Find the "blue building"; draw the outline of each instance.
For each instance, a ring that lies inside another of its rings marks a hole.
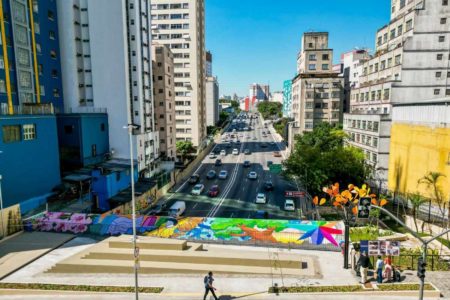
[[[50,103],[56,111],[63,112],[62,86],[57,21],[56,0],[0,0],[0,29],[1,33],[0,58],[0,110],[9,114],[22,113],[25,103]]]
[[[56,117],[52,114],[40,115],[0,115],[0,156],[0,173],[2,176],[2,185],[3,203],[4,207],[8,207],[20,203],[22,214],[46,202],[46,198],[54,187],[60,183],[59,155],[58,150]]]
[[[283,104],[282,108],[283,116],[289,118],[293,117],[292,116],[292,80],[285,80],[283,84]]]
[[[70,171],[76,169],[103,162],[109,155],[109,138],[108,117],[106,113],[76,113],[72,114],[57,114],[58,134],[60,153],[61,167],[62,171]]]

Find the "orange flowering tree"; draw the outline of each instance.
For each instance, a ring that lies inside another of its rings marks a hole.
[[[338,182],[328,187],[324,187],[323,191],[327,196],[320,199],[320,201],[318,196],[315,196],[312,201],[316,209],[320,206],[322,206],[328,203],[335,207],[343,215],[343,219],[345,226],[344,262],[344,268],[348,268],[348,257],[349,235],[349,231],[350,223],[357,219],[358,212],[358,206],[361,198],[370,198],[372,206],[373,205],[382,207],[387,204],[387,200],[383,198],[379,200],[375,194],[371,193],[369,185],[363,184],[360,188],[350,183],[346,189],[341,191]]]

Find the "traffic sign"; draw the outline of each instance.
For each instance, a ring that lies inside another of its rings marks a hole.
[[[285,197],[303,197],[305,196],[305,192],[299,191],[285,191]]]

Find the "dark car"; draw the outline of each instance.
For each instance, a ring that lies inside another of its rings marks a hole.
[[[214,179],[216,176],[216,172],[214,170],[210,170],[207,174],[206,178],[209,179]]]
[[[244,161],[243,163],[243,167],[250,167],[251,165],[250,161],[246,160],[248,161]]]
[[[189,179],[189,184],[195,184],[199,182],[200,178],[201,177],[197,174],[192,175]]]
[[[217,197],[219,193],[220,192],[219,187],[218,185],[213,185],[210,189],[208,193],[209,196],[212,197]]]
[[[266,148],[267,147],[267,143],[261,143],[260,146],[262,148]]]
[[[254,216],[255,219],[269,219],[269,215],[267,211],[259,210],[261,211],[257,211]]]
[[[215,166],[221,166],[222,164],[222,163],[221,159],[216,159],[215,164]]]
[[[270,181],[266,181],[264,184],[264,188],[266,191],[270,191],[274,189],[274,186],[272,182]]]
[[[162,213],[166,208],[166,203],[161,203],[152,206],[147,214],[148,215],[158,215]]]

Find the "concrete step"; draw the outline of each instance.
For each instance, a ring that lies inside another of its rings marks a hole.
[[[188,248],[187,241],[174,239],[150,238],[140,237],[137,241],[137,246],[141,249],[149,249],[170,250],[185,250]],[[109,248],[133,248],[132,237],[131,235],[122,235],[116,238],[109,241]]]

